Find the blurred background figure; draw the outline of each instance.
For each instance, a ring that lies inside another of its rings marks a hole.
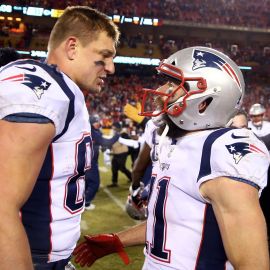
[[[125,145],[117,140],[112,146],[111,152],[112,158],[111,168],[112,172],[112,183],[107,187],[118,187],[118,172],[120,171],[125,174],[129,181],[131,182],[131,171],[127,169],[126,165],[126,161],[129,154],[129,149],[127,145]],[[115,122],[112,127],[115,132],[120,133],[120,137],[124,138],[125,139],[130,139],[129,135],[125,132],[123,132],[122,127],[122,126],[119,122]]]
[[[248,123],[248,127],[258,136],[264,136],[270,133],[270,122],[265,120],[264,119],[266,110],[265,110],[264,106],[258,103],[251,105],[249,112],[250,121]]]
[[[131,130],[130,134],[130,138],[134,143],[134,145],[130,147],[129,148],[129,153],[131,158],[132,166],[130,167],[133,167],[134,163],[138,156],[140,148],[139,137],[139,136],[136,131],[135,129],[133,130]]]
[[[110,150],[108,147],[103,153],[103,161],[105,166],[111,166],[111,159]]]
[[[10,47],[6,47],[4,48],[0,48],[0,67],[1,67],[9,63],[17,60],[20,59],[20,55],[19,54],[14,48]]]
[[[100,175],[98,167],[98,163],[100,148],[110,148],[119,139],[119,135],[117,132],[111,139],[104,138],[102,133],[100,129],[101,129],[101,121],[100,116],[96,114],[91,116],[90,115],[91,132],[92,136],[93,150],[93,156],[91,164],[91,169],[86,172],[85,179],[86,183],[85,194],[85,210],[93,210],[95,207],[95,205],[91,203],[95,196],[99,188],[100,182]]]

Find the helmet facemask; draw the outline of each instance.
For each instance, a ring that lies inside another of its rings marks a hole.
[[[162,62],[157,69],[160,74],[164,75],[167,79],[167,87],[164,85],[155,90],[143,88],[140,92],[142,103],[141,111],[140,115],[145,116],[152,117],[156,117],[162,114],[166,113],[171,116],[177,116],[181,114],[185,109],[187,105],[186,99],[195,94],[202,93],[207,89],[207,85],[205,79],[201,77],[184,77],[183,73],[181,69],[169,64]],[[190,89],[190,83],[196,87]]]

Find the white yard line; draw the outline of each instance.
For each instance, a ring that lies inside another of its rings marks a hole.
[[[103,190],[108,196],[109,197],[113,200],[115,204],[119,206],[122,210],[123,211],[125,212],[125,204],[122,203],[121,200],[120,200],[115,196],[111,193],[109,189],[105,187],[101,184],[100,186]]]

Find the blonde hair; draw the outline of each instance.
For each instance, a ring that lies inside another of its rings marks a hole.
[[[74,36],[78,38],[84,46],[96,38],[99,33],[105,31],[109,37],[113,39],[116,45],[118,44],[120,33],[117,26],[114,23],[108,16],[101,12],[95,9],[85,6],[75,6],[71,7],[67,7],[61,17],[58,19],[51,32],[48,44],[48,49],[52,50],[58,47],[60,43],[70,36]]]

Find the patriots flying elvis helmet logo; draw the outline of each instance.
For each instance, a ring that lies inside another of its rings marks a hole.
[[[218,69],[222,71],[225,71],[238,85],[240,89],[242,89],[239,78],[238,77],[231,66],[223,59],[217,55],[212,52],[196,49],[194,49],[193,54],[193,63],[192,70],[196,70],[202,68],[208,67]]]
[[[258,153],[265,154],[264,152],[254,145],[247,143],[241,142],[237,142],[239,143],[234,143],[229,145],[225,145],[230,154],[232,154],[236,164],[238,164],[241,159],[246,155],[250,153]]]
[[[34,92],[38,99],[41,99],[41,97],[44,93],[44,91],[48,89],[50,87],[51,83],[48,82],[42,78],[38,76],[30,74],[19,74],[17,75],[16,75],[2,79],[1,81],[19,82],[27,86]]]

